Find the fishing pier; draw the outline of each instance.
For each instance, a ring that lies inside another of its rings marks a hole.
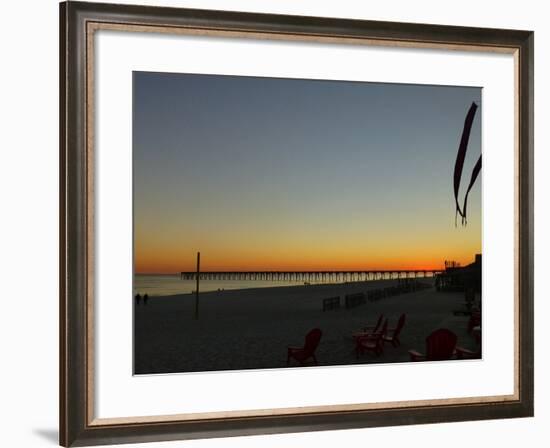
[[[179,277],[183,280],[196,280],[198,275],[198,280],[217,280],[260,281],[280,281],[313,282],[324,283],[355,282],[379,280],[401,279],[406,278],[423,278],[432,277],[437,274],[443,272],[440,270],[371,270],[367,271],[233,271],[235,272],[226,271],[181,272]]]

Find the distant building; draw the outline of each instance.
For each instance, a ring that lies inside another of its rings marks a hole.
[[[481,274],[482,268],[482,254],[476,254],[474,262],[466,266],[457,266],[456,264],[446,263],[446,267],[445,271],[437,276],[436,283],[437,290],[448,291],[472,291],[475,293],[481,293],[481,286],[482,278]]]

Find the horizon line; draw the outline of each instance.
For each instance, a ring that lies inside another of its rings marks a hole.
[[[357,273],[392,272],[425,272],[444,271],[446,267],[437,267],[439,268],[403,269],[353,269],[321,270],[201,270],[200,273],[241,273],[239,274],[248,273]],[[138,272],[134,271],[134,274],[145,275],[168,275],[175,274],[179,275],[182,273],[195,274],[197,270],[193,270],[189,271],[154,272]],[[459,267],[464,267],[469,265],[462,265]]]

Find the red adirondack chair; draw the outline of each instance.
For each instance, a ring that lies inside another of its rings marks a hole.
[[[473,310],[470,317],[468,324],[468,333],[472,333],[473,328],[474,328],[481,325],[481,311],[479,310]]]
[[[481,357],[481,346],[479,346],[477,351],[474,351],[458,346],[456,348],[456,353],[457,359],[480,359]]]
[[[363,328],[363,332],[377,332],[381,327],[383,319],[383,314],[380,314],[378,318],[377,322],[375,326],[367,326]]]
[[[353,338],[355,339],[366,336],[370,334],[379,332],[381,329],[383,317],[383,314],[380,314],[378,318],[377,322],[375,326],[367,326],[363,327],[362,331],[359,331],[352,334]]]
[[[481,327],[474,327],[473,331],[477,346],[476,350],[472,350],[459,346],[456,347],[456,351],[457,359],[480,359],[482,354],[482,342]]]
[[[366,334],[362,336],[356,337],[356,347],[355,349],[357,358],[366,351],[374,352],[378,356],[382,355],[383,349],[383,338],[386,334],[387,330],[388,320],[386,319],[383,325],[381,330],[375,333]]]
[[[412,361],[423,361],[446,360],[450,359],[454,356],[457,340],[457,336],[450,330],[444,328],[433,331],[426,339],[426,355],[422,354],[414,350],[408,350]]]
[[[383,336],[383,342],[389,342],[395,347],[399,346],[400,342],[399,337],[405,323],[406,315],[402,314],[399,318],[397,325],[394,329],[388,329],[387,334]]]
[[[306,361],[311,357],[316,366],[317,364],[317,360],[315,356],[315,351],[319,344],[322,335],[322,331],[318,328],[314,328],[308,333],[305,338],[305,343],[303,347],[293,347],[289,346],[287,352],[287,365],[289,365],[291,358],[294,358],[300,365],[304,365]]]

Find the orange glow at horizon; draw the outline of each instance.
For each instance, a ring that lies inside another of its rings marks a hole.
[[[321,244],[313,247],[293,241],[290,246],[266,244],[265,252],[252,246],[215,247],[215,244],[204,244],[194,249],[172,243],[155,247],[151,245],[135,245],[135,272],[141,274],[191,272],[196,269],[196,253],[197,249],[201,251],[201,270],[206,271],[334,271],[387,270],[435,270],[444,268],[444,260],[458,261],[463,267],[473,262],[476,254],[481,253],[481,244],[474,241],[455,241],[453,245],[435,238],[430,248],[421,241],[411,242],[402,241],[392,244],[385,244],[381,241],[366,241],[358,244],[351,240]]]

